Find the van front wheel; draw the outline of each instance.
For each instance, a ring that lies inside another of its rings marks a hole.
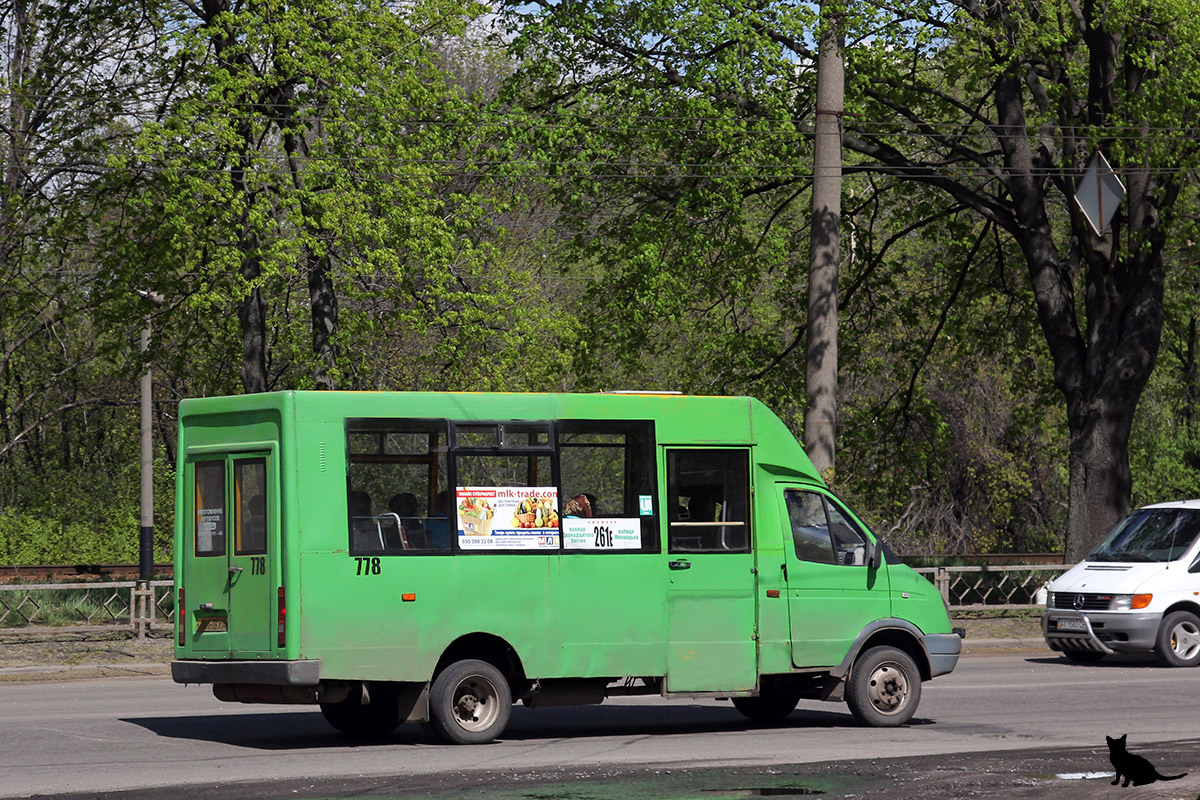
[[[1200,618],[1188,611],[1176,611],[1164,616],[1157,636],[1156,651],[1165,665],[1173,667],[1193,667],[1200,663]]]
[[[846,694],[847,703],[852,714],[862,722],[873,727],[892,727],[904,724],[912,717],[919,703],[921,692],[921,675],[913,659],[904,651],[888,646],[871,647],[859,656],[853,666]]]
[[[507,725],[511,714],[512,700],[511,689],[506,678],[493,664],[479,660],[464,660],[449,664],[433,681],[430,692],[430,726],[437,735],[452,744],[474,744],[490,742],[499,736]]]

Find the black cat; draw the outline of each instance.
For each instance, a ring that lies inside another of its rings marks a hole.
[[[1106,736],[1110,753],[1109,758],[1117,773],[1111,784],[1115,785],[1124,777],[1123,787],[1129,786],[1131,782],[1135,786],[1139,786],[1149,784],[1159,780],[1175,780],[1183,777],[1188,773],[1172,776],[1166,776],[1159,774],[1153,765],[1145,758],[1128,752],[1126,748],[1127,733],[1116,739]]]

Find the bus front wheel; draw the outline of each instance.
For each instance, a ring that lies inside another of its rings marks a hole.
[[[377,739],[387,737],[399,726],[398,697],[395,688],[386,684],[370,684],[367,696],[369,702],[365,704],[361,684],[351,691],[348,697],[338,703],[321,703],[320,707],[324,718],[337,730],[354,739]]]
[[[854,663],[846,693],[847,703],[852,714],[861,721],[873,727],[892,727],[904,724],[912,717],[919,703],[921,691],[921,675],[913,659],[903,651],[887,645],[869,648]]]
[[[511,714],[512,702],[511,688],[503,674],[493,664],[478,660],[464,660],[449,664],[433,681],[430,692],[430,726],[436,734],[448,742],[456,744],[474,744],[490,742],[498,737],[506,727]]]

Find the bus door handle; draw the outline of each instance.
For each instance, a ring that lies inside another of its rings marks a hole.
[[[691,568],[691,562],[684,560],[669,561],[669,568],[672,570],[684,570]]]
[[[244,568],[239,566],[229,566],[229,572],[231,575],[240,573],[244,571]]]

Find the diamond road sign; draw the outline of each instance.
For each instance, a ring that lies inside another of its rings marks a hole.
[[[1124,186],[1103,155],[1097,152],[1091,161],[1075,195],[1075,199],[1097,235],[1103,236],[1105,230],[1126,194]]]

